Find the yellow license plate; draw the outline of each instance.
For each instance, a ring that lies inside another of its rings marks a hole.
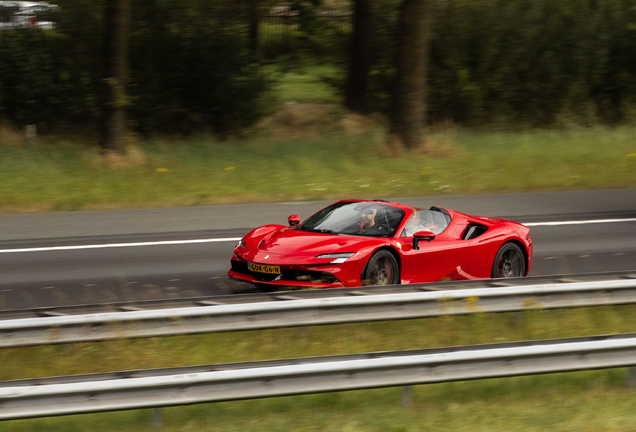
[[[249,270],[256,272],[271,274],[279,274],[281,273],[280,268],[279,266],[265,265],[253,263],[248,263]]]

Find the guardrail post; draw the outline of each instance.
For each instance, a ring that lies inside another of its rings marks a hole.
[[[411,386],[404,386],[401,388],[402,400],[402,406],[405,408],[411,407],[413,405],[413,401],[412,390]]]
[[[634,367],[633,366],[627,368],[627,389],[633,390],[635,388],[636,382],[635,378]]]
[[[161,430],[162,426],[162,415],[161,408],[153,408],[152,411],[152,426],[153,430]]]

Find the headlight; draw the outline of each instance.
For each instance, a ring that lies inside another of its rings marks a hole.
[[[332,264],[337,264],[345,262],[346,260],[355,254],[356,253],[327,253],[329,254],[325,254],[317,255],[316,258],[327,259],[332,259],[334,260],[329,263]]]
[[[240,248],[238,247],[245,248],[245,243],[243,238],[241,238],[237,243],[235,246],[235,249]]]

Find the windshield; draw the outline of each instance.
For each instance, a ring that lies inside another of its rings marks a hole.
[[[297,229],[305,231],[347,235],[357,235],[375,237],[393,237],[405,214],[405,211],[391,206],[373,202],[340,202],[327,207],[311,216],[301,225]]]

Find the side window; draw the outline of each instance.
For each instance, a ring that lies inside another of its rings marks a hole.
[[[441,233],[448,226],[448,222],[442,213],[434,211],[422,210],[414,213],[407,223],[400,237],[411,237],[415,232],[422,231],[430,231],[436,234]]]
[[[435,211],[433,211],[429,213],[431,213],[433,220],[433,226],[431,230],[433,233],[438,234],[444,231],[444,230],[448,225],[448,224],[447,220],[443,214]]]
[[[416,228],[419,226],[420,217],[422,217],[417,214],[421,212],[415,212],[411,217],[406,224],[404,228],[400,237],[411,237],[416,232]]]

